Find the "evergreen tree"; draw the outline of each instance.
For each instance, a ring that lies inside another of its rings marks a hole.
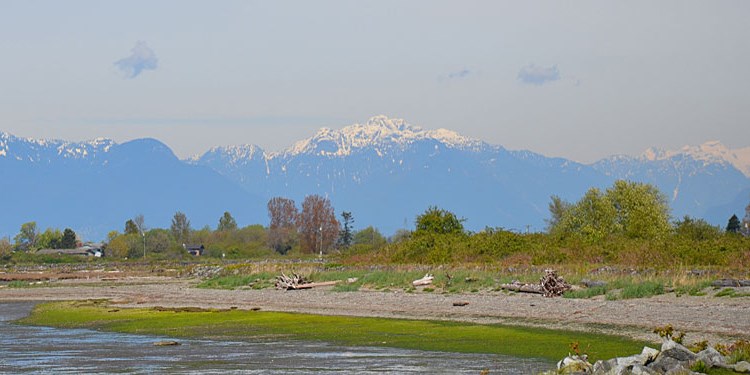
[[[223,216],[219,219],[219,223],[216,231],[224,232],[225,231],[233,231],[237,230],[238,226],[235,220],[229,212],[224,212]]]
[[[76,234],[72,229],[68,228],[66,228],[63,232],[61,243],[61,247],[64,249],[71,249],[76,248],[77,243],[76,238]]]
[[[352,225],[354,221],[352,214],[349,212],[344,211],[341,214],[343,220],[342,227],[339,234],[339,246],[344,248],[348,248],[352,244],[353,238]]]
[[[730,218],[726,227],[726,232],[729,233],[739,233],[741,229],[741,224],[739,219],[735,214]]]

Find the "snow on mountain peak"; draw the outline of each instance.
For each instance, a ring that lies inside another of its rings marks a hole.
[[[720,141],[709,141],[697,146],[693,146],[687,145],[678,150],[665,150],[654,148],[647,149],[641,156],[641,158],[652,161],[669,159],[676,156],[688,156],[696,160],[713,163],[720,162],[725,162],[731,164],[745,175],[750,177],[750,147],[738,149],[731,149],[722,144]]]
[[[247,161],[253,159],[258,155],[265,157],[264,151],[258,146],[250,144],[242,144],[244,145],[221,146],[211,148],[206,154],[216,154],[225,155],[229,163],[233,164],[240,164],[244,161]]]
[[[402,119],[395,119],[382,115],[371,117],[365,124],[354,124],[338,130],[333,130],[329,128],[322,128],[312,137],[298,142],[284,152],[284,154],[293,155],[304,153],[332,156],[343,156],[351,154],[352,150],[374,147],[379,154],[381,149],[391,147],[395,145],[404,146],[419,140],[431,139],[436,140],[452,148],[480,147],[483,142],[462,136],[456,132],[444,129],[431,130],[427,131],[418,126],[411,125]]]
[[[97,138],[89,141],[81,142],[71,142],[53,139],[20,138],[5,132],[0,132],[0,156],[12,156],[19,160],[32,160],[36,161],[49,160],[54,155],[72,159],[82,159],[88,157],[93,157],[100,153],[105,153],[109,151],[112,146],[116,144],[113,140],[104,138]]]

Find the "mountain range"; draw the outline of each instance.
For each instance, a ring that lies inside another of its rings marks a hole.
[[[412,226],[416,216],[432,205],[450,210],[466,219],[465,226],[474,231],[488,226],[523,231],[543,231],[551,194],[574,202],[590,187],[607,188],[616,178],[655,184],[669,198],[674,218],[686,215],[704,218],[715,225],[725,225],[731,214],[740,214],[750,200],[750,147],[733,151],[716,141],[675,151],[650,149],[639,156],[612,156],[588,165],[527,151],[513,151],[444,129],[426,130],[401,120],[376,115],[364,123],[347,126],[337,130],[326,128],[280,152],[267,152],[256,145],[219,146],[188,160],[179,160],[165,144],[153,139],[141,139],[119,144],[106,138],[82,142],[27,139],[0,132],[0,165],[3,213],[0,217],[0,235],[13,237],[22,223],[36,220],[40,227],[71,227],[86,239],[103,239],[109,230],[122,230],[126,220],[143,213],[148,227],[168,227],[175,211],[185,212],[194,227],[215,226],[224,211],[230,211],[241,225],[269,222],[264,204],[273,196],[285,196],[300,203],[307,194],[319,194],[329,197],[337,212],[352,211],[357,229],[372,225],[387,234]]]

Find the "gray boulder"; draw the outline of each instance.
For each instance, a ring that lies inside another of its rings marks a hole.
[[[697,354],[697,360],[700,360],[710,367],[725,367],[726,363],[726,358],[720,354],[717,350],[712,347],[710,347],[698,353]]]
[[[700,375],[702,374],[694,372],[689,369],[689,368],[681,366],[677,367],[669,370],[664,373],[666,375]]]
[[[732,368],[735,372],[744,373],[750,373],[750,363],[749,363],[745,361],[740,361],[733,365]]]
[[[639,375],[657,375],[659,374],[655,371],[645,366],[641,365],[634,365],[629,370],[628,374]]]
[[[697,360],[697,355],[682,345],[670,340],[668,340],[663,343],[661,351],[654,361],[647,366],[651,369],[661,373],[667,373],[668,371],[680,368],[689,368],[691,364]]]

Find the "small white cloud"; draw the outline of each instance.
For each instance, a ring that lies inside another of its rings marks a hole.
[[[540,85],[559,80],[560,78],[560,73],[556,64],[548,67],[538,66],[534,64],[529,64],[529,65],[522,67],[518,74],[517,78],[522,82],[527,84]]]
[[[114,65],[124,74],[125,78],[134,78],[141,74],[142,71],[147,70],[155,70],[158,65],[158,60],[153,50],[143,41],[138,41],[135,46],[131,50],[131,55],[114,62]]]

